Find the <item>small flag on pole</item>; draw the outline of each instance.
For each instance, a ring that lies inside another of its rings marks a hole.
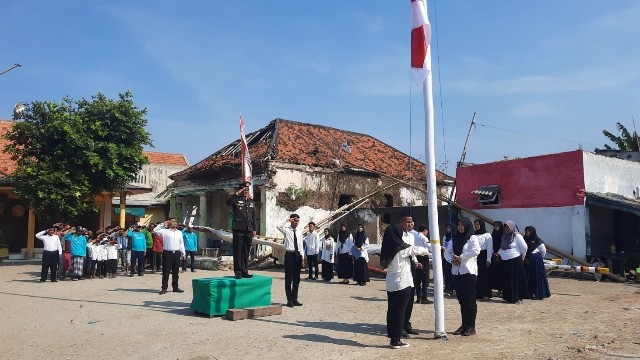
[[[241,145],[242,169],[242,182],[251,182],[250,191],[250,198],[254,199],[253,198],[254,193],[253,190],[252,165],[248,147],[247,142],[245,137],[244,126],[245,125],[241,115],[240,116],[240,123]]]
[[[426,0],[411,0],[411,20],[412,24],[411,39],[411,66],[414,79],[417,84],[421,84],[425,81],[427,76],[431,73],[431,65],[427,58],[428,49],[431,41],[431,27],[428,18],[426,4]]]

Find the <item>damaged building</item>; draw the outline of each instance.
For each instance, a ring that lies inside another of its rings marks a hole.
[[[378,208],[427,205],[425,193],[416,191],[405,185],[393,185],[397,179],[425,185],[425,164],[368,135],[323,126],[280,119],[272,120],[266,127],[246,135],[248,146],[252,161],[258,233],[267,237],[281,237],[275,226],[286,219],[291,212],[300,214],[303,223],[321,220],[345,205],[366,197],[379,190],[385,189],[370,197],[362,207]],[[241,144],[239,139],[194,165],[171,176],[173,182],[159,197],[170,197],[171,215],[187,223],[225,229],[231,229],[232,215],[225,202],[229,196],[235,192],[241,180]],[[371,218],[361,219],[368,234],[378,233],[380,222],[389,219],[380,219],[380,215],[369,212]],[[446,194],[453,179],[438,171],[437,175],[439,195]],[[208,247],[206,235],[201,232],[199,240],[199,248]],[[370,235],[371,241],[376,242],[379,237]]]

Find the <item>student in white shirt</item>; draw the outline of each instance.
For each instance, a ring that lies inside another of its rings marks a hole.
[[[492,295],[491,287],[488,268],[491,266],[491,257],[493,249],[493,243],[490,237],[487,241],[481,241],[480,246],[481,244],[480,252],[477,258],[477,266],[478,270],[477,283],[477,293],[476,295],[477,299],[486,300],[490,299]],[[476,219],[474,222],[474,229],[475,235],[482,235],[489,234],[486,229],[486,225],[484,221],[480,219]],[[486,239],[485,235],[480,239]]]
[[[444,255],[450,241],[452,241],[453,235],[452,231],[451,224],[447,223],[445,226],[445,233],[442,239],[441,253],[442,259],[442,267],[444,275],[443,277],[444,281],[444,291],[446,296],[453,296],[455,287],[454,284],[454,278],[451,270],[452,268],[451,263],[446,260]]]
[[[535,227],[528,225],[525,229],[525,234],[524,239],[528,247],[524,262],[525,277],[527,281],[527,293],[529,298],[533,300],[542,300],[551,296],[546,272],[543,260],[546,253],[546,248],[543,241],[538,237]]]
[[[462,321],[462,325],[452,334],[456,335],[471,336],[476,334],[475,325],[477,310],[476,296],[477,292],[477,257],[480,252],[480,243],[479,236],[473,235],[474,231],[470,219],[463,217],[457,221],[457,230],[445,253],[445,257],[452,265],[452,272],[455,277],[456,294],[460,307]],[[490,233],[483,236],[490,237]]]
[[[407,243],[409,235],[406,231],[412,218],[404,215],[400,224],[393,224],[388,226],[386,230],[383,238],[380,256],[381,266],[387,270],[386,281],[386,288],[388,300],[387,321],[387,332],[390,339],[390,348],[397,349],[409,346],[409,344],[401,340],[402,332],[405,321],[405,312],[408,303],[412,302],[411,295],[411,290],[413,287],[413,280],[411,270],[411,256],[422,255],[427,254],[427,249],[418,247],[411,246]]]
[[[369,246],[369,240],[364,231],[364,228],[362,224],[358,224],[354,240],[354,244],[351,251],[354,257],[354,269],[353,278],[359,286],[364,286],[370,281],[368,263],[369,258],[368,256],[367,249]]]
[[[523,262],[528,248],[524,239],[513,221],[507,221],[504,226],[504,232],[498,254],[501,260],[502,284],[502,295],[504,300],[510,303],[518,304],[522,304],[522,300],[527,297],[526,285],[524,275]]]
[[[43,230],[34,236],[43,242],[43,250],[40,282],[46,282],[49,271],[51,274],[51,282],[56,282],[57,268],[59,261],[62,255],[62,247],[58,235],[55,234],[55,230],[53,227],[46,230]]]
[[[414,272],[414,283],[416,295],[416,303],[427,304],[433,304],[433,301],[428,298],[427,290],[430,278],[430,263],[428,255],[421,255],[416,257],[417,261],[416,264],[416,268]],[[428,236],[429,229],[426,225],[423,224],[418,227],[418,231],[414,235],[415,246],[423,247],[427,249],[429,254],[431,245]]]
[[[336,239],[336,253],[338,257],[338,278],[344,280],[340,283],[349,284],[349,279],[353,277],[353,262],[352,260],[351,249],[353,245],[353,239],[351,234],[349,233],[345,224],[341,224],[339,232]]]
[[[284,258],[285,278],[285,291],[287,299],[287,307],[302,306],[303,304],[298,301],[298,293],[300,278],[300,272],[302,264],[303,251],[302,232],[298,229],[299,219],[299,215],[295,214],[291,214],[289,218],[283,223],[275,226],[284,236],[285,260]]]
[[[108,276],[110,278],[115,278],[115,274],[117,270],[118,250],[122,247],[116,239],[108,239],[109,243],[105,244],[107,254],[106,259],[106,264]]]
[[[320,252],[322,263],[322,277],[325,282],[330,282],[333,278],[333,270],[334,256],[336,244],[330,233],[329,228],[324,228],[324,237],[321,242],[321,247]]]
[[[307,260],[308,267],[309,271],[309,275],[307,279],[312,280],[317,280],[319,271],[318,262],[318,254],[320,247],[320,242],[319,235],[315,232],[316,226],[314,222],[309,222],[308,227],[309,231],[304,241],[305,253]],[[313,271],[315,268],[315,276],[313,276]]]

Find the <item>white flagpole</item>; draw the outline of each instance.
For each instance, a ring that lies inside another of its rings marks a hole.
[[[445,330],[444,311],[444,291],[442,271],[441,246],[438,219],[438,205],[436,180],[435,157],[434,113],[433,104],[432,81],[432,73],[430,70],[423,85],[425,120],[425,140],[427,179],[427,195],[429,227],[429,232],[434,239],[431,239],[434,287],[435,329],[434,338],[448,338]],[[431,64],[431,45],[427,50],[426,60],[428,69],[432,69]]]

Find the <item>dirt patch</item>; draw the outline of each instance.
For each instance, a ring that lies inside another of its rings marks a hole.
[[[525,301],[524,305],[510,305],[497,300],[478,303],[477,335],[469,338],[450,335],[450,341],[433,340],[434,314],[432,305],[414,305],[412,324],[422,333],[407,340],[412,346],[399,350],[389,350],[385,324],[386,298],[383,279],[374,279],[365,287],[304,281],[300,285],[300,301],[304,303],[303,308],[284,309],[282,315],[234,322],[195,316],[189,308],[192,297],[191,278],[231,275],[230,271],[202,271],[181,274],[180,283],[185,292],[159,296],[161,275],[148,273],[143,277],[118,277],[111,279],[38,283],[39,266],[35,265],[0,266],[0,308],[3,332],[1,359],[111,359],[124,351],[129,359],[359,359],[400,358],[404,359],[449,358],[490,359],[598,359],[614,358],[640,359],[640,286],[613,283],[550,278],[552,297],[543,301]],[[284,303],[284,274],[281,268],[258,272],[273,279],[273,302]],[[446,329],[451,332],[460,325],[459,306],[454,298],[446,298]]]

